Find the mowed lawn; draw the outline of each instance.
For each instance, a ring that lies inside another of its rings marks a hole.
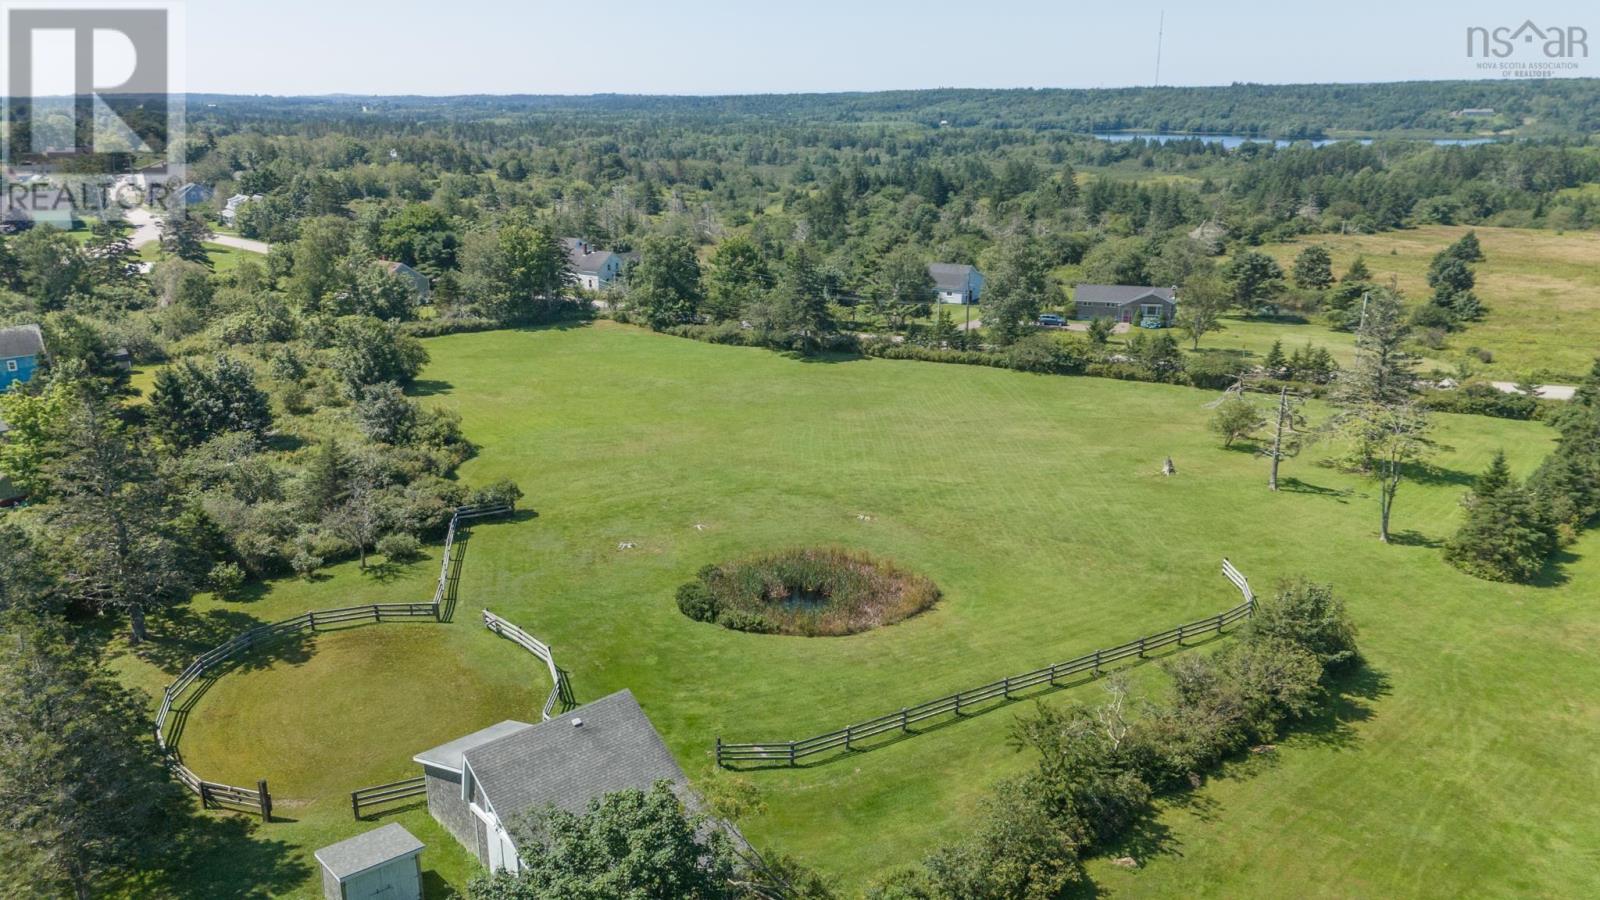
[[[1342,275],[1357,255],[1364,256],[1378,283],[1387,283],[1392,275],[1413,302],[1425,301],[1431,294],[1425,278],[1433,256],[1471,229],[1477,231],[1486,259],[1475,265],[1478,281],[1476,291],[1488,309],[1485,319],[1450,337],[1446,357],[1463,360],[1471,346],[1489,350],[1495,359],[1488,365],[1472,360],[1479,370],[1513,380],[1542,369],[1571,382],[1587,372],[1600,345],[1600,231],[1568,232],[1490,227],[1427,226],[1369,235],[1310,235],[1292,243],[1263,247],[1289,269],[1295,256],[1307,245],[1320,242],[1332,251],[1335,275]]]
[[[1543,426],[1469,417],[1441,417],[1442,471],[1427,485],[1406,486],[1396,514],[1407,543],[1386,547],[1375,541],[1376,503],[1364,483],[1303,460],[1286,467],[1299,490],[1270,495],[1260,460],[1220,449],[1203,428],[1211,395],[1187,389],[889,361],[804,362],[757,350],[708,346],[603,323],[587,329],[448,337],[430,342],[429,401],[458,411],[481,452],[462,472],[469,481],[516,477],[541,517],[525,525],[482,530],[463,583],[466,602],[488,604],[552,643],[581,700],[632,687],[691,776],[709,778],[712,741],[795,738],[1153,631],[1236,602],[1216,568],[1226,554],[1263,586],[1299,572],[1335,582],[1359,619],[1375,675],[1370,699],[1356,701],[1341,726],[1286,742],[1277,765],[1211,784],[1196,804],[1164,815],[1165,844],[1141,872],[1095,871],[1112,892],[1238,896],[1507,893],[1586,894],[1600,888],[1592,848],[1600,839],[1600,763],[1590,751],[1600,732],[1600,610],[1593,538],[1579,546],[1554,587],[1488,585],[1453,572],[1430,545],[1451,533],[1465,483],[1502,446],[1524,473],[1551,447]],[[1028,764],[1006,746],[1006,710],[893,745],[803,770],[754,773],[770,811],[748,824],[752,836],[857,886],[963,832],[987,784]],[[947,596],[933,612],[890,628],[841,640],[739,635],[683,618],[671,593],[703,564],[774,547],[821,543],[865,548],[932,576]],[[1170,454],[1181,475],[1158,474]]]
[[[1395,517],[1402,544],[1376,542],[1377,503],[1366,484],[1305,459],[1285,465],[1291,491],[1268,493],[1261,459],[1221,448],[1204,427],[1214,394],[1185,388],[882,360],[800,361],[761,350],[712,346],[603,323],[574,329],[451,336],[427,341],[432,360],[415,392],[427,403],[456,410],[480,452],[461,472],[469,484],[514,477],[539,517],[478,527],[471,538],[452,635],[415,649],[471,655],[475,689],[505,693],[473,712],[487,723],[544,692],[531,661],[486,654],[478,610],[487,606],[551,643],[581,702],[631,687],[693,780],[716,779],[711,750],[718,735],[732,741],[794,739],[1173,626],[1239,602],[1217,569],[1228,555],[1262,588],[1297,573],[1334,582],[1358,619],[1372,670],[1340,714],[1216,780],[1163,814],[1135,872],[1092,864],[1099,888],[1120,896],[1586,896],[1598,891],[1600,719],[1600,541],[1588,537],[1542,588],[1490,585],[1455,573],[1433,545],[1454,530],[1461,491],[1500,447],[1523,474],[1550,450],[1551,432],[1539,424],[1440,416],[1441,468],[1424,483],[1404,486]],[[899,742],[804,769],[751,772],[768,810],[744,824],[751,838],[836,876],[846,895],[969,830],[976,804],[994,780],[1031,764],[1006,743],[1016,704]],[[932,577],[945,593],[936,609],[898,625],[845,639],[737,634],[680,616],[671,595],[703,565],[750,553],[817,543],[865,549]],[[427,562],[384,582],[341,565],[326,582],[277,584],[260,600],[226,607],[269,618],[346,602],[427,597]],[[297,823],[262,828],[290,860],[363,828],[318,806]],[[430,845],[424,861],[436,883],[460,883],[471,864],[420,811],[397,817]],[[389,706],[375,701],[350,710],[349,739],[391,742],[390,760],[418,749],[388,730]],[[215,728],[217,753],[253,731],[249,716],[202,725],[205,707],[224,698],[221,682],[188,724],[198,752]],[[273,728],[284,728],[290,669],[228,676],[258,682]],[[295,767],[354,758],[312,717]],[[357,681],[393,672],[396,704],[414,690],[405,656],[372,643],[392,661],[346,670]],[[406,713],[418,729],[463,719],[430,694]],[[356,633],[329,638],[297,671],[316,676],[315,658]],[[310,872],[278,893],[316,896]],[[1101,693],[1090,684],[1051,696],[1094,701]],[[155,688],[159,673],[128,663],[130,678]],[[1159,690],[1158,667],[1143,666],[1135,682]],[[1159,474],[1168,455],[1180,474]]]

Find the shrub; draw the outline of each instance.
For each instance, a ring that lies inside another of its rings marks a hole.
[[[1283,641],[1295,644],[1312,653],[1326,670],[1335,671],[1356,662],[1356,629],[1343,604],[1334,594],[1331,585],[1300,579],[1283,583],[1271,600],[1259,602],[1249,628],[1250,637]]]
[[[1230,396],[1217,406],[1209,422],[1209,429],[1223,438],[1225,448],[1232,446],[1235,441],[1252,437],[1256,432],[1266,424],[1266,420],[1260,409],[1245,397],[1236,394]]]
[[[290,565],[297,576],[308,581],[314,573],[322,566],[324,561],[321,557],[314,554],[304,546],[296,549],[290,559]]]
[[[525,496],[520,488],[514,481],[508,479],[494,482],[479,488],[472,492],[467,501],[468,505],[477,506],[506,505],[513,505]]]
[[[502,328],[505,326],[495,319],[465,316],[467,317],[447,317],[424,320],[409,321],[400,325],[400,331],[409,336],[419,338],[428,338],[453,334],[483,332]]]
[[[245,573],[239,566],[231,562],[221,562],[212,567],[207,578],[208,587],[218,596],[225,599],[233,599],[243,587],[246,579]]]
[[[1433,411],[1471,414],[1518,420],[1528,420],[1539,418],[1543,410],[1549,403],[1524,394],[1502,392],[1489,383],[1473,382],[1455,390],[1429,390],[1422,395],[1421,404]]]
[[[407,562],[417,559],[421,554],[421,544],[417,537],[406,533],[392,533],[381,538],[376,545],[376,552],[391,562]]]
[[[695,581],[679,586],[676,597],[678,607],[683,614],[696,621],[712,623],[716,622],[720,609],[720,604],[703,582]]]

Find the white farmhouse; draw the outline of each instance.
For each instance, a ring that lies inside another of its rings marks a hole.
[[[583,288],[596,291],[614,282],[621,273],[622,258],[612,251],[596,249],[585,240],[578,238],[563,239],[577,284]]]

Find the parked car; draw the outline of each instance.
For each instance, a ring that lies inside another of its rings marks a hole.
[[[1053,328],[1062,328],[1066,327],[1066,321],[1063,316],[1056,314],[1042,314],[1037,318],[1037,323],[1040,327]]]

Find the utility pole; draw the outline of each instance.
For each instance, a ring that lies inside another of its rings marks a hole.
[[[1158,39],[1155,70],[1155,79],[1154,86],[1159,87],[1160,83],[1160,72],[1161,66],[1162,46],[1164,34],[1164,11],[1162,9],[1158,23]]]

